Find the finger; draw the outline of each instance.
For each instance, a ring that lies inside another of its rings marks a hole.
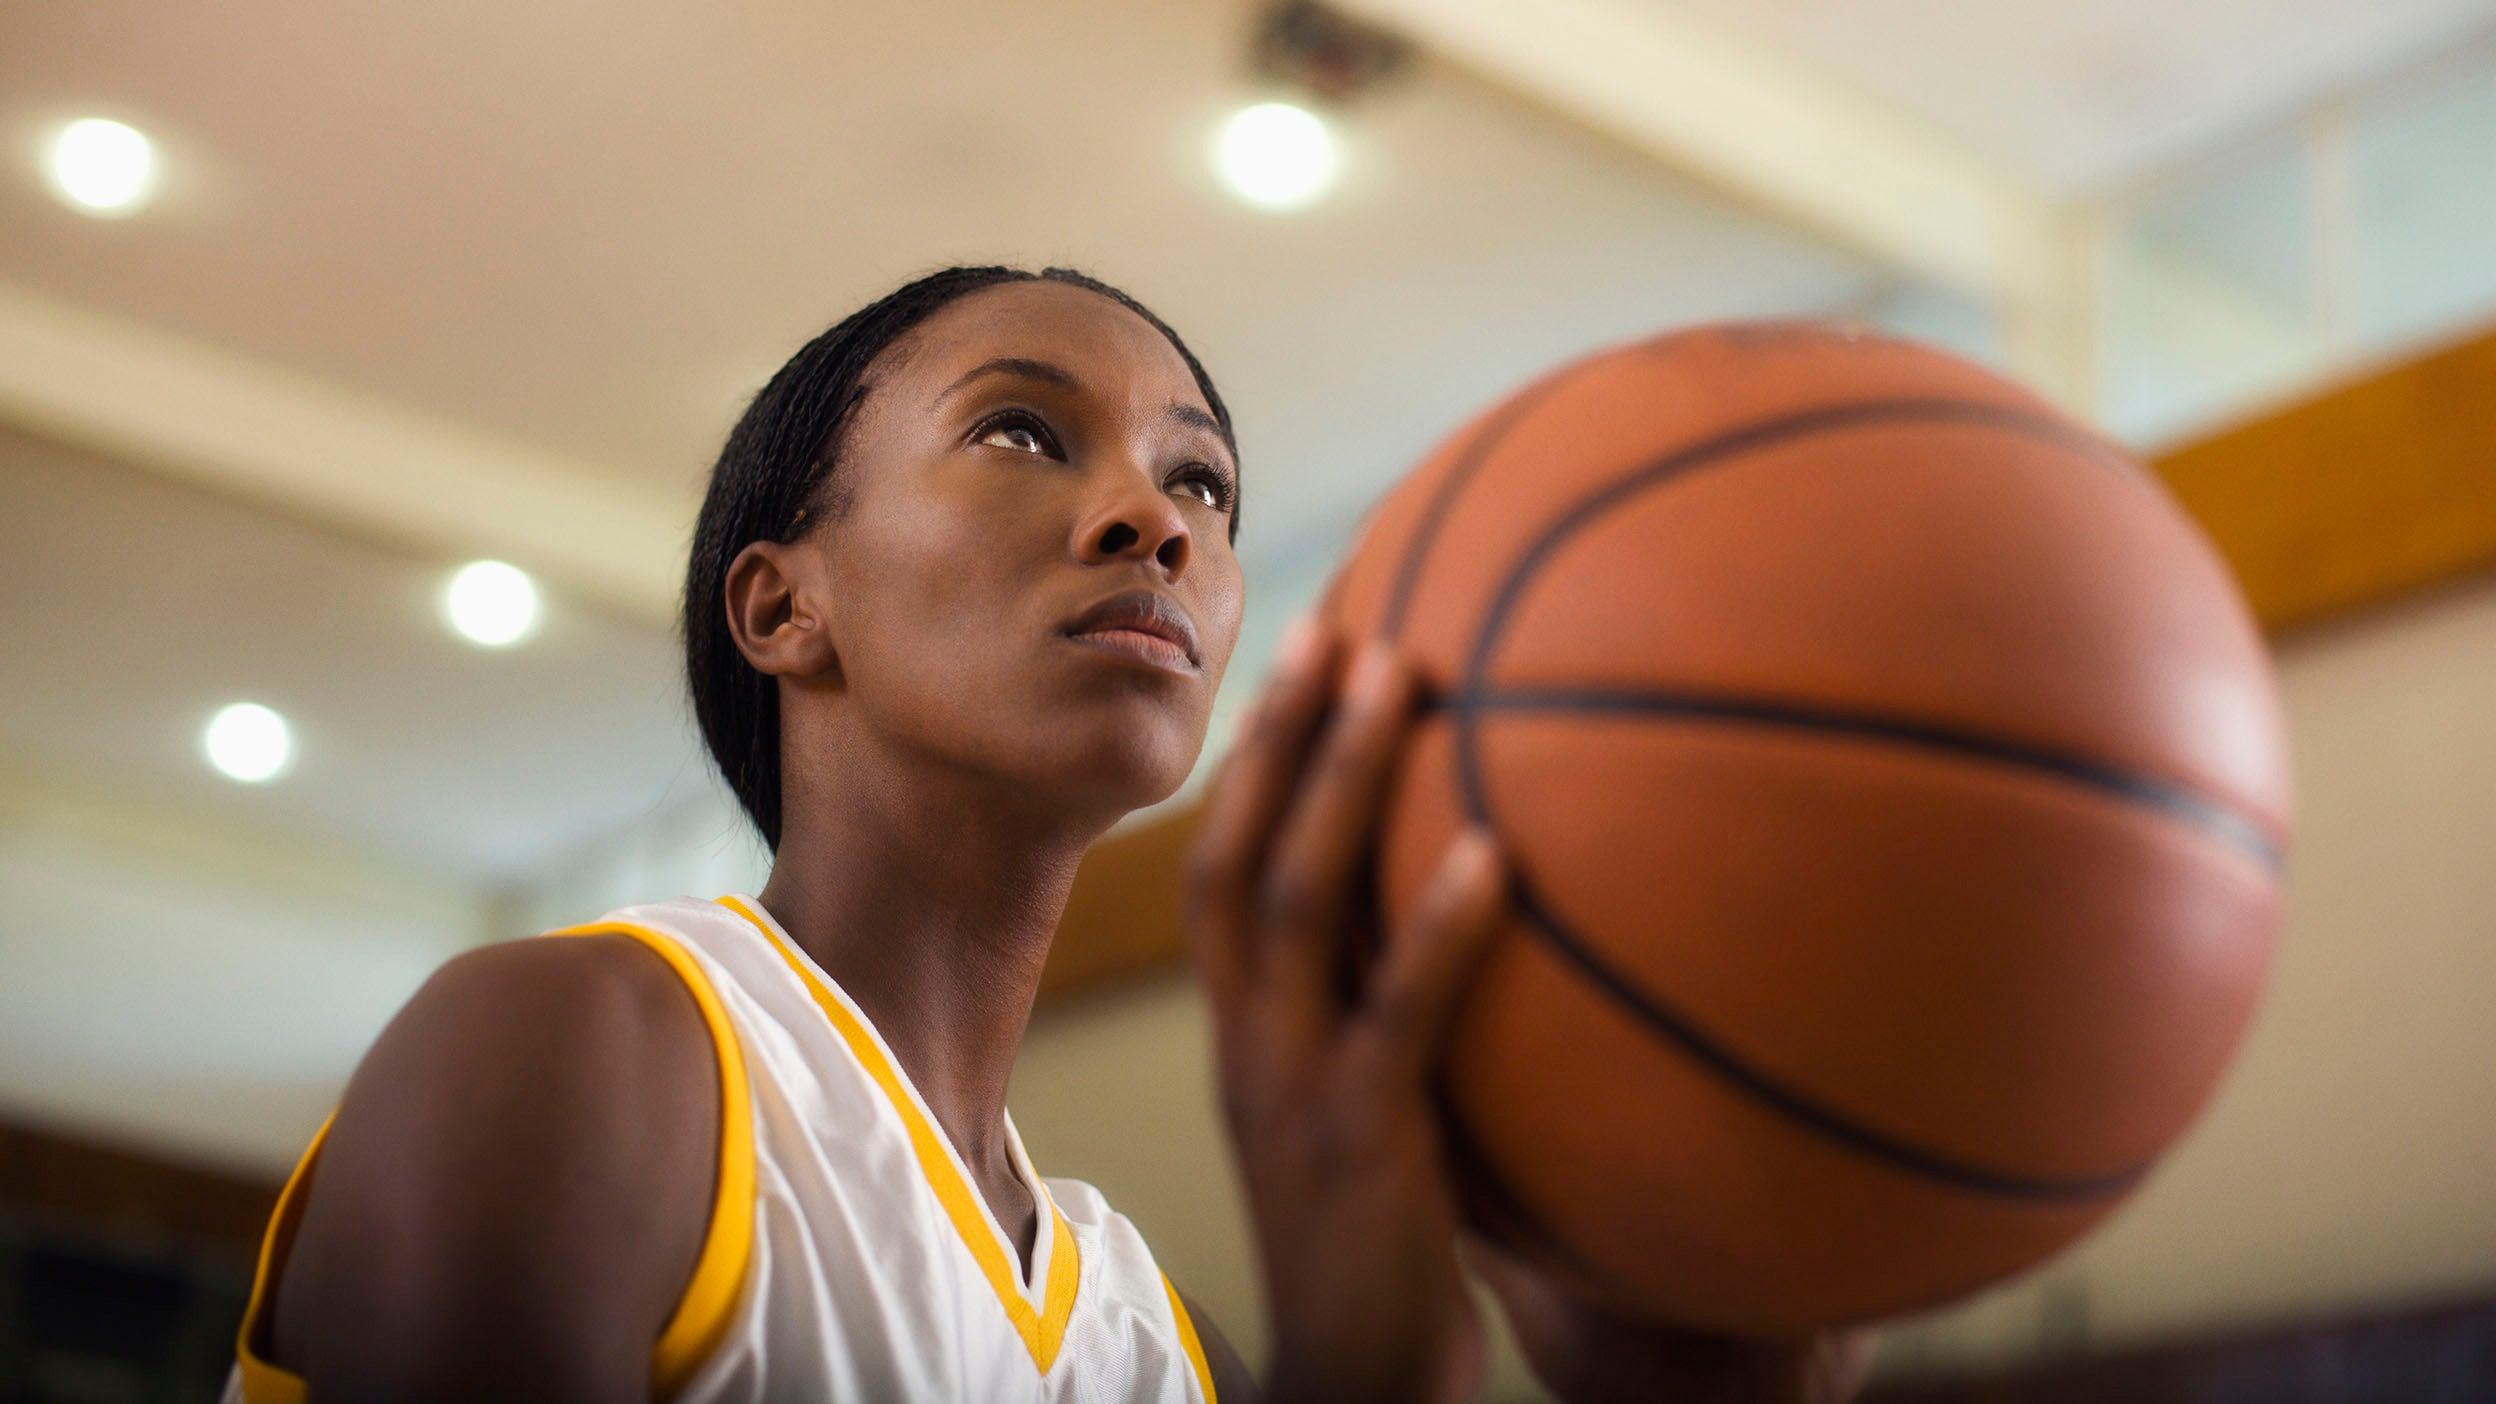
[[[1409,718],[1411,674],[1384,645],[1372,643],[1355,660],[1336,708],[1275,838],[1273,852],[1255,900],[1263,976],[1277,995],[1307,1017],[1329,1016],[1333,1006],[1333,982],[1349,927],[1347,908],[1357,867],[1368,858],[1387,777]]]
[[[1546,1276],[1532,1269],[1525,1261],[1493,1241],[1470,1231],[1459,1233],[1457,1255],[1461,1267],[1491,1293],[1516,1330],[1542,1336],[1550,1333],[1550,1324],[1561,1319],[1564,1302],[1557,1287]]]
[[[1457,1244],[1457,1258],[1463,1271],[1484,1286],[1505,1307],[1510,1294],[1527,1292],[1527,1278],[1523,1275],[1520,1264],[1511,1253],[1469,1227],[1460,1227]]]
[[[1185,864],[1183,884],[1190,946],[1211,994],[1218,1004],[1234,994],[1245,975],[1246,906],[1250,891],[1326,710],[1334,641],[1316,618],[1303,616],[1287,632],[1270,679],[1209,790]]]
[[[1458,1235],[1458,1259],[1466,1271],[1492,1285],[1516,1280],[1524,1268],[1522,1260],[1510,1249],[1472,1226],[1462,1226]]]
[[[1425,886],[1410,917],[1393,936],[1373,987],[1370,1022],[1381,1042],[1384,1067],[1389,1076],[1419,1081],[1439,1058],[1464,998],[1506,922],[1506,874],[1494,839],[1483,829],[1470,827],[1457,835]]]
[[[1803,1398],[1813,1404],[1842,1404],[1856,1395],[1870,1372],[1877,1352],[1878,1338],[1872,1329],[1859,1327],[1826,1332],[1815,1341],[1806,1370]]]

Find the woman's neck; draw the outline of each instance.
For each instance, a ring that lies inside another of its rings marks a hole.
[[[780,845],[761,901],[793,938],[871,1019],[959,1153],[982,1180],[1013,1179],[1004,1133],[1005,1092],[1050,944],[1083,850],[1107,827],[1000,796],[991,778],[870,747],[789,747],[783,756],[838,755],[837,767],[785,766]]]

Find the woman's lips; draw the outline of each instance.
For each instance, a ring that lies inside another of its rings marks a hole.
[[[1137,629],[1122,627],[1107,627],[1066,634],[1068,641],[1097,651],[1140,662],[1164,670],[1182,673],[1195,671],[1183,648],[1167,639]]]
[[[1085,646],[1173,672],[1194,673],[1199,667],[1195,628],[1182,607],[1161,592],[1139,587],[1124,590],[1104,598],[1061,626],[1062,635]]]

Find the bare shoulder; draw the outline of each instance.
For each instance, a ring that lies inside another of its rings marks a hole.
[[[1197,1335],[1218,1400],[1225,1404],[1254,1404],[1263,1397],[1254,1375],[1214,1321],[1194,1300],[1181,1291],[1179,1295]]]
[[[631,1399],[647,1392],[650,1348],[691,1271],[707,1225],[720,1111],[716,1059],[696,1001],[667,963],[627,936],[583,936],[508,942],[463,954],[436,972],[384,1030],[353,1075],[324,1146],[275,1303],[274,1359],[310,1380],[323,1398],[471,1397],[489,1379],[493,1395]]]

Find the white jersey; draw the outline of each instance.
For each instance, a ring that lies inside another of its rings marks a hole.
[[[1212,1384],[1193,1324],[1135,1227],[1084,1182],[1038,1177],[1008,1119],[1008,1149],[1041,1214],[1027,1273],[948,1140],[872,1023],[751,897],[686,899],[624,909],[555,935],[631,936],[669,962],[699,1004],[719,1058],[723,1109],[714,1208],[695,1272],[653,1349],[653,1397],[688,1404],[778,1404],[784,1401],[1211,1402]],[[266,1362],[267,1314],[322,1138],[316,1136],[285,1190],[265,1244],[225,1404],[300,1404],[303,1383]]]

